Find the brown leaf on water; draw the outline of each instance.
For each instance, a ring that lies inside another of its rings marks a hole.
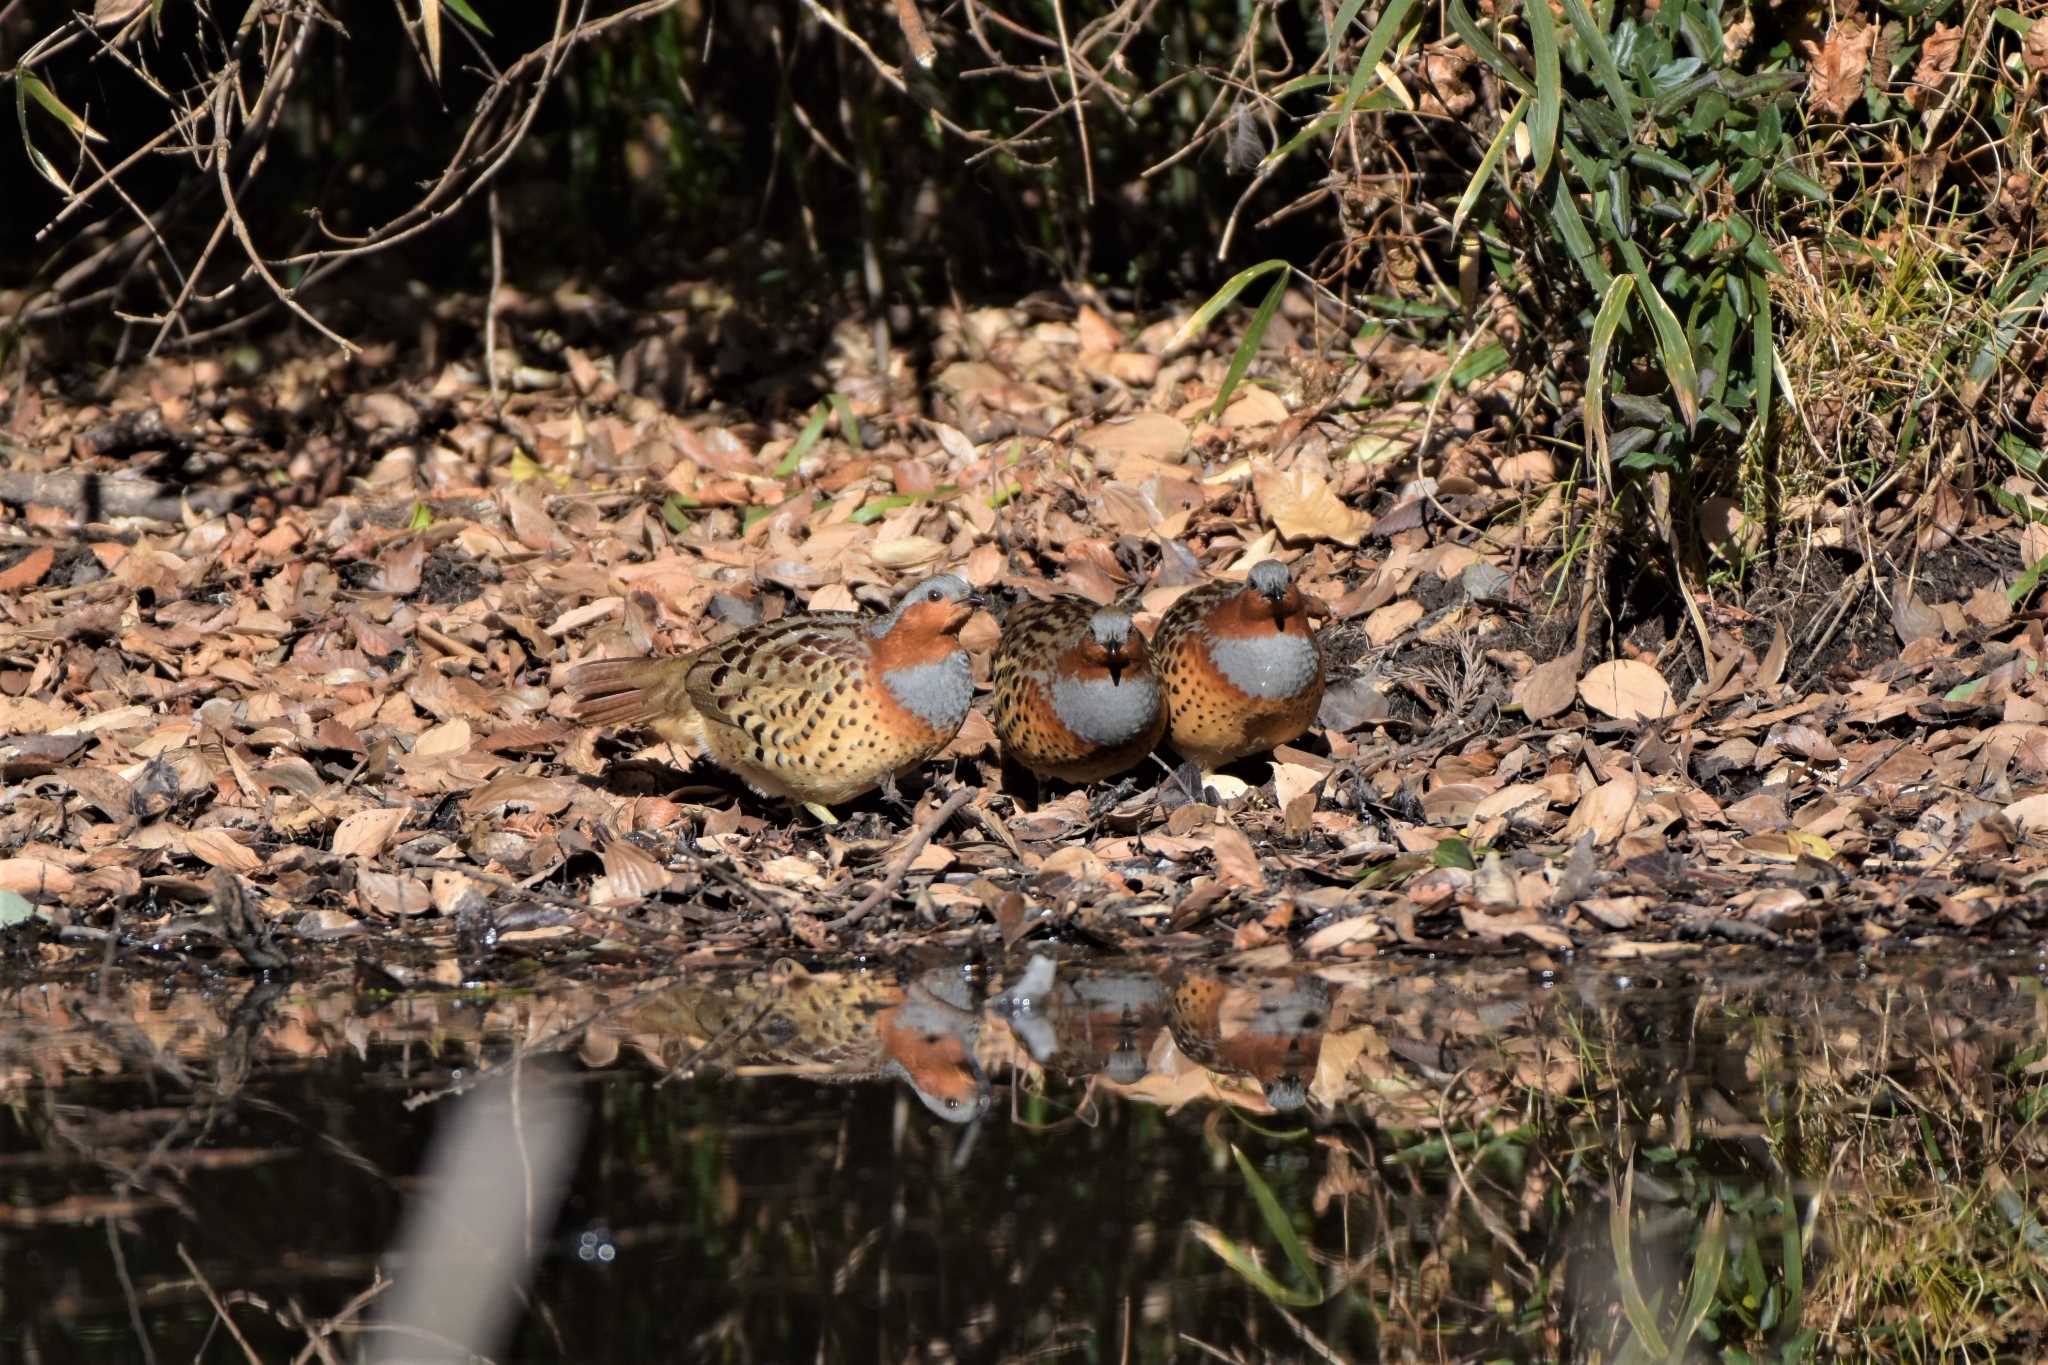
[[[1964,35],[1960,25],[1939,24],[1923,41],[1907,98],[1910,106],[1916,110],[1927,110],[1941,100],[1943,89],[1954,71]]]
[[[1827,117],[1839,120],[1862,95],[1877,28],[1851,16],[1838,22],[1830,29],[1820,52],[1811,65],[1808,94],[1810,106]]]

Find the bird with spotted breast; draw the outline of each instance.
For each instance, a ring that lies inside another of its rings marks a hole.
[[[946,573],[916,583],[887,615],[872,618],[845,612],[805,613],[748,627],[721,642],[675,658],[608,659],[580,665],[568,678],[577,720],[593,725],[645,727],[740,776],[755,792],[800,803],[824,824],[838,823],[829,809],[912,772],[951,741],[966,718],[973,695],[972,667],[957,634],[982,601],[963,579]]]
[[[1166,724],[1162,692],[1145,639],[1126,612],[1071,596],[1017,606],[1009,615],[991,665],[994,727],[1006,756],[1036,775],[1080,784],[1111,776],[1140,762],[1158,742]]]
[[[1285,565],[1269,559],[1254,566],[1243,584],[1220,580],[1193,589],[1175,601],[1163,619],[1150,647],[1167,692],[1168,738],[1174,749],[1206,771],[1299,737],[1316,719],[1324,689],[1324,659],[1308,617],[1306,601]]]

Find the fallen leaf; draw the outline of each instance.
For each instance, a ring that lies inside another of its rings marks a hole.
[[[1191,434],[1187,426],[1169,414],[1149,411],[1100,423],[1080,433],[1076,439],[1081,446],[1099,456],[1114,458],[1140,457],[1165,462],[1178,462],[1191,443]]]
[[[1384,646],[1398,637],[1426,614],[1423,606],[1413,599],[1403,599],[1380,608],[1367,616],[1363,624],[1368,640],[1373,646]]]
[[[32,857],[0,858],[0,890],[26,896],[46,893],[61,895],[73,889],[77,881],[72,873],[58,864]]]
[[[1284,473],[1273,469],[1262,459],[1254,466],[1253,483],[1263,515],[1284,540],[1330,540],[1355,548],[1371,525],[1371,517],[1343,503],[1332,484],[1303,460]]]
[[[1675,709],[1673,694],[1668,684],[1653,666],[1638,660],[1623,659],[1600,664],[1588,671],[1579,684],[1578,694],[1590,708],[1613,719],[1628,721],[1641,721],[1669,716]]]
[[[1928,606],[1914,593],[1909,592],[1895,598],[1892,619],[1894,627],[1902,643],[1909,644],[1922,639],[1937,639],[1943,634],[1943,623],[1939,612]]]
[[[1943,89],[1953,72],[1965,33],[1960,25],[1938,24],[1923,40],[1907,98],[1909,105],[1918,112],[1931,108],[1940,100]]]
[[[1223,825],[1214,829],[1212,846],[1219,880],[1226,884],[1243,886],[1253,890],[1264,890],[1266,880],[1250,841],[1244,833],[1233,826]]]
[[[384,851],[403,823],[409,811],[402,807],[386,807],[360,811],[345,818],[337,825],[331,844],[332,852],[338,857],[359,856],[374,859]]]
[[[1578,694],[1578,676],[1582,656],[1576,651],[1535,665],[1515,686],[1513,697],[1529,720],[1542,721],[1562,713]]]
[[[211,866],[241,873],[251,872],[262,866],[262,858],[224,829],[211,828],[189,831],[184,841],[187,853]]]
[[[2021,52],[2023,62],[2027,70],[2037,75],[2048,72],[2048,14],[2035,20],[2024,36]]]
[[[19,593],[39,583],[54,563],[54,549],[47,544],[31,550],[26,556],[0,571],[0,593]]]
[[[1831,28],[1821,50],[1811,64],[1808,94],[1810,104],[1824,115],[1839,120],[1863,94],[1865,77],[1877,29],[1853,17],[1840,21]]]

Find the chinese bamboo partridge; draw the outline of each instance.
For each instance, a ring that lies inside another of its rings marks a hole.
[[[1020,606],[1010,613],[992,663],[993,723],[1006,755],[1035,774],[1079,784],[1122,772],[1144,758],[1158,742],[1166,723],[1162,693],[1145,640],[1126,613],[1069,596]]]
[[[1324,689],[1322,653],[1309,624],[1305,601],[1285,566],[1269,559],[1254,566],[1244,585],[1214,581],[1182,595],[1167,612],[1152,643],[1152,652],[1167,689],[1168,737],[1173,747],[1207,773],[1232,760],[1267,750],[1301,735],[1316,718]]]
[[[874,619],[841,612],[806,613],[750,627],[719,643],[680,657],[606,660],[583,664],[569,678],[577,720],[607,726],[645,725],[667,740],[683,744],[744,779],[756,792],[800,802],[824,823],[837,823],[827,807],[845,802],[911,771],[951,741],[968,713],[973,692],[969,658],[956,637],[980,601],[964,580],[941,574],[914,585],[889,614]]]

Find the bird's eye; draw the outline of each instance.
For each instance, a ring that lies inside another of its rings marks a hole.
[[[944,591],[933,587],[928,593],[928,600],[936,602],[944,600]]]

